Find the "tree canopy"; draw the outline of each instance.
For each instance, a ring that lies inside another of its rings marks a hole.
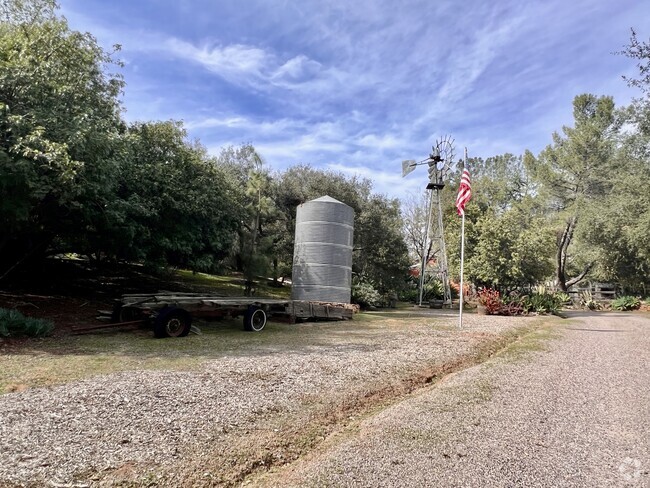
[[[244,273],[249,283],[258,275],[287,276],[291,274],[296,205],[327,194],[351,206],[356,212],[358,227],[356,238],[364,247],[357,255],[355,270],[383,291],[399,285],[405,270],[405,247],[399,228],[399,203],[372,193],[370,181],[298,165],[282,173],[272,173],[251,144],[224,148],[219,156],[212,158],[198,142],[190,141],[180,121],[124,122],[120,97],[125,85],[119,73],[118,45],[110,53],[102,48],[91,34],[74,31],[58,13],[53,0],[11,0],[0,7],[0,187],[0,280],[17,267],[53,254],[72,253],[86,256],[97,265],[107,261],[132,261],[158,266],[179,266],[205,272],[229,266]],[[387,240],[377,239],[375,226],[383,227]]]
[[[122,78],[108,69],[118,66],[111,54],[104,51],[90,34],[70,30],[65,20],[55,15],[55,2],[41,0],[30,2],[7,2],[0,11],[3,19],[0,29],[0,186],[3,197],[0,206],[2,233],[0,240],[0,269],[10,267],[28,255],[45,252],[57,241],[65,241],[90,224],[84,218],[93,213],[92,207],[101,207],[112,191],[110,187],[119,164],[120,140],[126,129],[120,117],[119,95],[123,86]]]
[[[352,207],[355,212],[354,276],[383,295],[403,287],[410,264],[421,260],[426,199],[416,199],[408,205],[373,192],[371,181],[301,164],[274,172],[250,143],[225,148],[214,157],[197,141],[190,141],[181,121],[126,122],[122,115],[121,94],[126,87],[120,74],[119,45],[106,51],[90,33],[75,32],[59,14],[54,0],[7,0],[0,7],[0,281],[11,276],[12,270],[51,255],[70,252],[85,256],[94,264],[124,261],[208,271],[229,268],[243,272],[247,282],[261,275],[278,280],[291,274],[297,205],[326,194]],[[554,280],[562,290],[587,279],[617,282],[631,292],[646,292],[650,270],[650,124],[650,42],[643,42],[633,30],[629,45],[620,53],[636,62],[640,76],[625,78],[629,85],[639,89],[641,96],[626,107],[616,107],[612,97],[584,93],[574,97],[573,122],[552,135],[551,144],[538,154],[506,154],[469,161],[474,198],[466,208],[466,275],[477,284],[510,288]],[[459,222],[453,203],[460,175],[457,169],[442,196],[451,276],[459,276]]]

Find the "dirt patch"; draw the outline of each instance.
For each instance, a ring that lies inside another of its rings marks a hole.
[[[110,310],[112,306],[112,301],[108,300],[87,299],[60,295],[40,295],[0,292],[0,308],[16,309],[26,316],[50,320],[55,324],[54,336],[70,335],[72,327],[77,326],[94,324],[98,310]],[[25,342],[14,339],[13,344],[22,344]]]
[[[71,327],[96,324],[97,310],[111,310],[115,299],[125,293],[135,290],[153,291],[164,286],[165,280],[151,276],[137,266],[121,265],[99,269],[90,267],[83,261],[49,259],[39,264],[38,269],[30,269],[12,277],[11,282],[0,282],[0,307],[17,310],[26,316],[50,320],[55,324],[54,337],[71,334]],[[19,346],[23,344],[24,340],[10,339],[10,345]]]

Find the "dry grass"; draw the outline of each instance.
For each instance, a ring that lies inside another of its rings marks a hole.
[[[227,320],[211,322],[197,322],[202,335],[192,334],[185,338],[173,339],[154,339],[150,330],[111,330],[82,335],[57,337],[24,341],[17,345],[0,347],[0,394],[24,390],[33,387],[50,386],[117,372],[139,370],[160,370],[175,371],[196,369],[206,361],[226,357],[266,354],[270,351],[297,351],[307,346],[314,347],[331,345],[340,341],[371,340],[392,329],[406,331],[418,324],[417,320],[407,325],[375,315],[360,314],[352,321],[294,325],[270,321],[262,333],[243,332],[240,320]]]

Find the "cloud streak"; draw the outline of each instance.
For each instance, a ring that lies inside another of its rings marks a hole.
[[[437,138],[449,133],[456,139],[459,154],[468,145],[470,154],[484,157],[503,152],[540,151],[550,140],[551,132],[571,123],[571,99],[582,92],[615,95],[623,104],[633,95],[619,77],[630,70],[630,61],[611,55],[626,42],[632,25],[641,33],[650,33],[650,16],[642,1],[622,0],[616,4],[586,0],[524,3],[508,0],[496,3],[468,0],[461,11],[452,0],[402,2],[391,0],[268,2],[261,0],[246,2],[194,0],[179,2],[160,0],[154,10],[147,2],[60,0],[74,28],[93,31],[107,46],[118,41],[124,46],[127,114],[130,119],[152,118],[184,120],[189,131],[215,153],[224,143],[252,142],[274,169],[302,163],[370,177],[379,191],[400,195],[424,185],[424,176],[400,177],[401,159],[424,157]]]
[[[237,44],[224,46],[206,46],[198,47],[188,42],[172,38],[165,43],[165,48],[175,55],[202,65],[207,69],[227,79],[251,76],[262,77],[262,72],[270,62],[268,54],[263,50],[256,47]]]

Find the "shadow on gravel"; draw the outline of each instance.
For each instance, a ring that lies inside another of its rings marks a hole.
[[[597,313],[592,311],[570,310],[564,310],[563,309],[562,314],[565,318],[579,318],[594,317]]]
[[[589,318],[609,316],[629,316],[630,312],[610,311],[601,311],[579,310],[565,310],[561,313],[567,318]]]
[[[598,332],[603,332],[608,333],[612,332],[615,333],[623,332],[627,332],[629,331],[618,329],[613,329],[609,330],[601,329],[597,329],[577,328],[567,328],[567,330],[579,331]]]

